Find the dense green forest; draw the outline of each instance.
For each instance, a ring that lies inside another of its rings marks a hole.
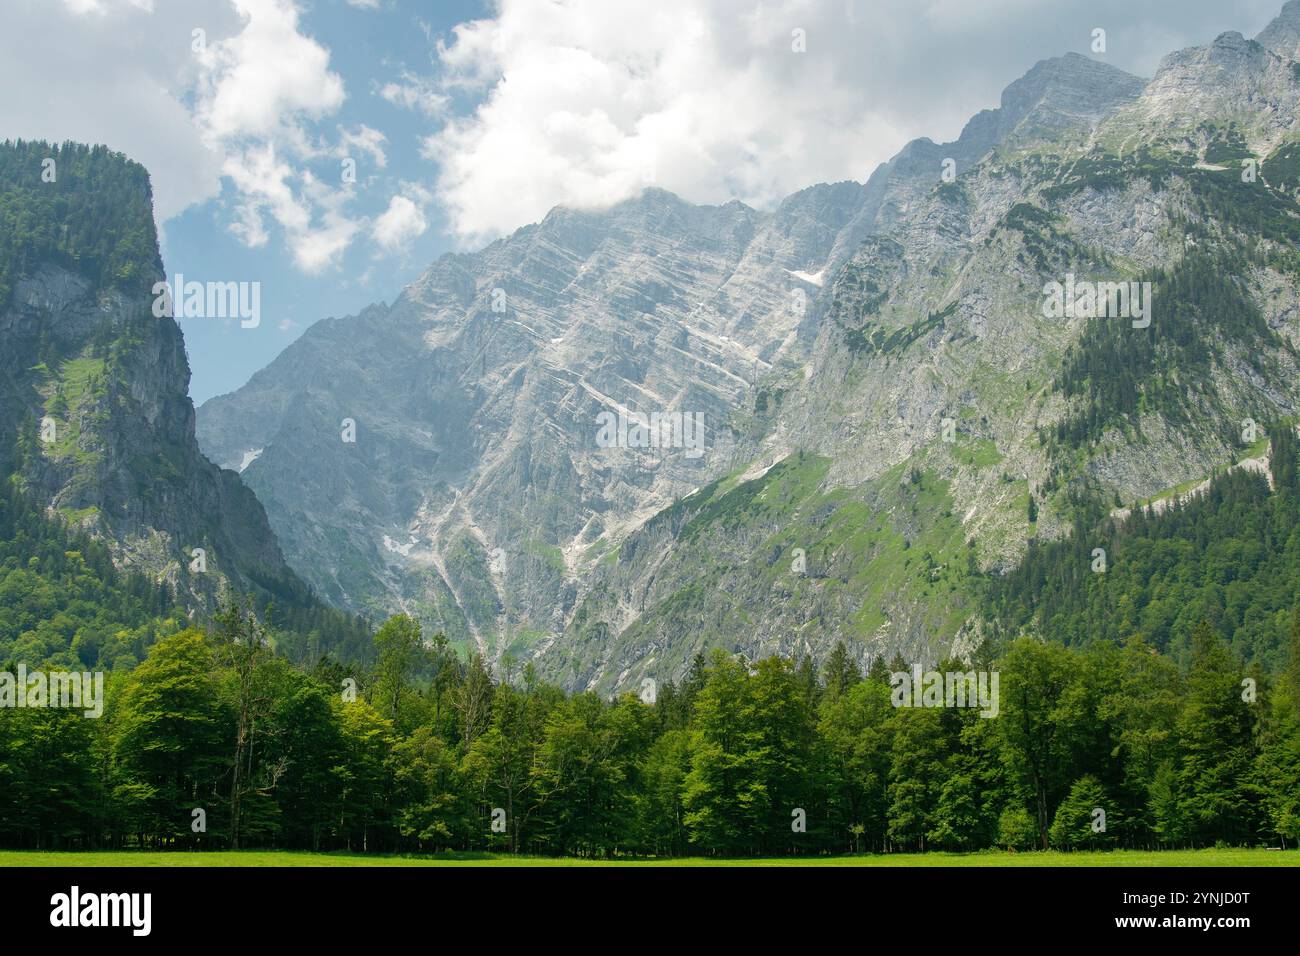
[[[0,665],[74,669],[127,670],[143,660],[150,646],[162,635],[172,634],[192,625],[171,587],[141,573],[116,569],[106,543],[45,513],[12,479],[0,482]],[[266,575],[257,581],[259,616],[278,631],[277,651],[295,664],[313,663],[326,651],[343,660],[364,662],[371,656],[370,627],[363,621],[319,602],[298,578],[286,575]]]
[[[1068,348],[1055,386],[1068,398],[1078,400],[1079,409],[1053,426],[1053,438],[1069,448],[1085,446],[1099,439],[1108,427],[1128,427],[1144,413],[1158,412],[1173,423],[1185,423],[1199,402],[1214,403],[1214,361],[1226,343],[1238,344],[1249,363],[1264,363],[1265,347],[1283,347],[1283,341],[1270,328],[1235,276],[1250,269],[1245,259],[1224,251],[1212,256],[1194,249],[1175,265],[1152,275],[1154,318],[1148,328],[1136,330],[1121,322],[1090,322],[1077,343]]]
[[[173,606],[171,592],[145,575],[122,572],[115,568],[107,546],[46,515],[20,494],[12,480],[0,482],[0,663],[80,670],[84,668],[128,670],[140,661],[158,637],[181,629],[187,623],[183,612]]]
[[[1060,184],[1046,190],[1044,199],[1057,199],[1086,188],[1115,189],[1132,180],[1149,179],[1154,186],[1178,175],[1192,187],[1195,216],[1179,217],[1175,224],[1187,243],[1187,253],[1177,262],[1148,276],[1155,313],[1149,328],[1136,330],[1121,322],[1090,322],[1077,342],[1068,347],[1053,387],[1072,402],[1072,412],[1046,431],[1055,448],[1068,450],[1095,444],[1108,428],[1133,429],[1141,414],[1157,413],[1176,426],[1219,404],[1213,374],[1230,350],[1260,374],[1278,374],[1268,351],[1294,348],[1272,329],[1247,293],[1248,276],[1263,266],[1294,275],[1300,267],[1294,246],[1300,233],[1296,215],[1297,199],[1276,176],[1262,189],[1240,179],[1235,150],[1241,147],[1230,137],[1210,148],[1234,156],[1232,168],[1223,172],[1195,169],[1187,157],[1161,157],[1141,148],[1126,158],[1103,157],[1071,163]],[[1289,170],[1285,157],[1269,157],[1265,169]]]
[[[820,675],[810,662],[769,658],[750,664],[718,650],[679,685],[662,685],[653,706],[629,694],[612,701],[587,693],[568,695],[525,674],[518,686],[494,682],[478,658],[462,664],[439,639],[427,646],[412,620],[393,617],[375,637],[380,656],[353,699],[350,673],[326,662],[306,673],[277,655],[253,616],[231,610],[208,634],[189,629],[160,639],[133,672],[110,674],[107,712],[97,721],[63,709],[0,711],[0,843],[23,847],[180,847],[271,846],[378,851],[477,848],[591,856],[698,853],[731,855],[978,848],[1202,846],[1300,841],[1300,613],[1293,618],[1287,669],[1251,690],[1242,666],[1208,626],[1196,629],[1186,670],[1138,639],[1077,649],[1024,636],[975,666],[1000,673],[1000,713],[988,720],[972,709],[895,707],[884,663],[861,676],[841,646]]]
[[[55,260],[105,284],[114,284],[135,292],[146,288],[163,271],[152,223],[152,204],[148,173],[143,167],[102,146],[88,147],[70,142],[62,145],[18,140],[0,143],[0,264],[0,309],[9,303],[17,281],[43,260]]]
[[[373,664],[344,666],[327,657],[306,661],[299,642],[248,609],[228,608],[203,630],[168,617],[165,597],[134,578],[117,578],[102,551],[27,543],[20,527],[3,560],[9,575],[34,572],[16,557],[32,554],[58,614],[26,608],[23,582],[1,588],[0,622],[29,621],[21,641],[67,639],[84,650],[97,634],[126,630],[114,653],[147,655],[138,666],[111,671],[102,719],[50,708],[0,710],[0,844],[23,847],[282,847],[424,852],[455,848],[592,856],[810,854],[885,851],[1294,844],[1300,840],[1300,548],[1296,441],[1280,427],[1273,432],[1273,490],[1262,477],[1231,472],[1191,503],[1105,527],[1112,560],[1104,574],[1089,570],[1095,535],[1034,548],[1018,571],[989,581],[990,638],[969,664],[942,662],[937,670],[990,672],[1000,676],[997,717],[970,708],[897,706],[889,678],[908,662],[876,660],[865,675],[842,644],[819,670],[810,658],[745,661],[718,649],[678,683],[662,682],[652,703],[630,694],[611,700],[548,686],[527,668],[515,683],[496,681],[480,658],[460,659],[440,635],[426,637],[409,617],[393,617],[375,634]],[[65,650],[50,654],[50,667],[86,660]]]
[[[1278,424],[1267,429],[1271,437],[1270,469],[1275,490],[1264,475],[1242,469],[1217,477],[1206,491],[1155,516],[1147,509],[1136,509],[1123,521],[1108,519],[1093,527],[1077,526],[1070,538],[1049,542],[1032,541],[1021,563],[1008,575],[990,578],[989,615],[1000,629],[1012,632],[1028,627],[1071,645],[1122,641],[1135,634],[1160,651],[1185,661],[1194,628],[1204,620],[1242,659],[1273,673],[1279,669],[1300,587],[1300,483],[1297,479],[1297,441],[1293,426]],[[1092,550],[1106,550],[1106,572],[1093,572]]]

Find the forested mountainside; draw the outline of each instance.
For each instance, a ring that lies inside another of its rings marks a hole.
[[[998,634],[1030,630],[1077,647],[1091,643],[1122,643],[1136,635],[1161,652],[1186,662],[1195,629],[1204,623],[1229,645],[1235,656],[1273,674],[1283,666],[1293,614],[1300,601],[1300,491],[1296,432],[1292,426],[1278,425],[1273,431],[1267,469],[1237,468],[1216,477],[1205,489],[1111,516],[1092,528],[1081,523],[1067,539],[1043,543],[1031,542],[1023,561],[1007,574],[989,576],[987,613]],[[1102,566],[1093,551],[1101,546],[1105,552]]]
[[[77,644],[86,666],[141,657],[140,634],[153,634],[171,611],[204,619],[223,601],[252,601],[261,612],[274,602],[282,620],[311,621],[321,646],[361,654],[366,626],[320,603],[286,565],[260,505],[234,473],[221,470],[202,456],[194,437],[194,410],[187,393],[189,370],[180,330],[171,317],[155,315],[153,285],[163,279],[146,170],[105,148],[29,142],[0,143],[0,475],[5,483],[3,524],[17,536],[5,543],[9,594],[31,587],[23,610],[0,636],[0,648],[22,660],[57,653],[49,638]],[[120,584],[141,600],[106,617],[88,603]],[[62,541],[91,561],[86,567],[51,552],[51,544]],[[101,544],[127,576],[116,581],[99,549]]]

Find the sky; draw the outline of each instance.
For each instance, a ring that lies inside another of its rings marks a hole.
[[[1278,12],[1278,0],[765,0],[0,0],[0,137],[105,143],[149,168],[167,275],[191,281],[260,283],[261,320],[254,328],[237,318],[180,318],[192,370],[191,395],[196,404],[239,387],[316,321],[389,301],[446,251],[470,251],[542,217],[556,204],[598,209],[657,185],[698,204],[740,200],[764,209],[806,185],[867,177],[911,138],[952,140],[973,113],[997,105],[1000,92],[1039,60],[1073,51],[1149,77],[1164,54],[1234,30],[1253,37]]]

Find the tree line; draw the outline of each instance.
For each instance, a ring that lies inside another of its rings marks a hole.
[[[577,856],[783,855],[936,850],[1283,845],[1300,841],[1300,609],[1293,615],[1286,668],[1274,678],[1247,671],[1208,624],[1196,628],[1185,669],[1139,639],[1074,648],[1025,635],[972,663],[1001,677],[998,715],[988,719],[972,708],[898,706],[890,676],[907,665],[877,660],[864,675],[841,643],[820,670],[810,658],[745,660],[719,650],[695,663],[683,680],[659,685],[652,704],[633,694],[564,693],[526,669],[517,684],[495,681],[481,657],[461,661],[438,634],[427,641],[413,619],[391,617],[376,634],[377,663],[363,671],[323,660],[309,671],[289,663],[251,612],[232,607],[207,630],[190,629],[158,639],[134,671],[110,673],[104,717],[96,720],[56,708],[0,709],[0,843],[16,848],[293,848],[374,852],[481,850]],[[969,670],[951,661],[939,670]]]

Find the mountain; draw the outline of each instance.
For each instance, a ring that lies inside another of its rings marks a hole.
[[[1094,535],[1109,506],[1150,498],[1249,454],[1260,439],[1245,424],[1295,415],[1299,402],[1294,244],[1298,208],[1289,187],[1294,130],[1280,120],[1297,87],[1292,65],[1230,33],[1207,47],[1171,55],[1138,96],[1121,103],[1086,136],[1008,142],[949,184],[937,183],[895,225],[864,242],[834,279],[805,374],[759,395],[755,407],[771,408],[751,465],[687,498],[631,535],[578,611],[552,666],[570,680],[612,688],[683,668],[692,655],[714,641],[756,657],[775,652],[821,654],[843,639],[859,659],[930,659],[973,646],[982,636],[978,597],[988,576],[1015,568],[1029,539]],[[1085,281],[1150,281],[1154,319],[1142,330],[1123,319],[1047,318],[1043,310],[1045,286],[1074,275]],[[1241,159],[1260,162],[1260,177],[1245,183]],[[1249,110],[1228,90],[1255,90]]]
[[[1300,0],[1288,0],[1277,17],[1255,38],[1256,42],[1284,59],[1295,61],[1300,60]]]
[[[443,257],[389,307],[376,306],[354,317],[320,322],[237,393],[207,402],[200,415],[199,438],[212,458],[231,468],[249,460],[242,477],[257,492],[294,564],[323,595],[354,610],[411,610],[460,641],[500,654],[494,634],[529,643],[559,631],[576,599],[575,574],[631,528],[705,480],[735,442],[723,424],[761,374],[798,356],[806,321],[791,293],[812,301],[837,237],[861,202],[862,186],[845,184],[812,189],[765,216],[738,203],[701,209],[656,189],[601,214],[562,209],[476,255]],[[684,448],[638,453],[597,446],[598,416],[605,409],[703,415],[705,452]],[[345,441],[344,420],[356,422],[355,442]]]
[[[364,629],[321,605],[287,566],[258,500],[234,473],[216,467],[201,454],[194,435],[195,411],[188,397],[189,370],[180,329],[171,318],[154,316],[154,283],[162,280],[148,175],[142,167],[102,147],[13,142],[0,144],[0,220],[6,224],[0,243],[0,471],[14,482],[23,499],[108,545],[116,565],[162,582],[189,613],[206,617],[224,596],[277,602],[281,621],[315,619],[316,625],[357,652]]]
[[[812,186],[764,214],[737,203],[699,208],[654,188],[603,213],[562,209],[473,255],[445,256],[388,307],[319,323],[237,393],[210,400],[200,409],[198,436],[207,453],[255,488],[292,563],[318,591],[344,607],[377,612],[405,610],[494,656],[546,646],[563,630],[585,588],[583,578],[631,529],[730,467],[735,442],[731,417],[744,411],[760,378],[798,373],[814,340],[823,286],[866,235],[899,218],[930,187],[944,156],[967,165],[1002,139],[1070,128],[1088,115],[1076,101],[1085,88],[1091,102],[1112,105],[1136,94],[1137,80],[1078,56],[1041,63],[1009,90],[1000,109],[980,113],[955,144],[913,143],[867,182]],[[607,409],[703,415],[707,450],[697,458],[676,450],[635,453],[596,446],[597,416]],[[357,425],[356,443],[341,440],[345,418]]]
[[[1300,68],[1286,51],[1296,9],[1292,5],[1254,42],[1235,34],[1168,56],[1148,83],[1077,54],[1040,62],[947,145],[915,140],[863,183],[812,186],[765,213],[740,205],[695,207],[657,189],[601,212],[562,209],[475,254],[443,257],[391,305],[317,324],[246,386],[199,409],[198,439],[212,459],[237,468],[265,505],[291,565],[333,602],[350,609],[408,610],[502,663],[525,657],[566,686],[611,689],[681,677],[695,654],[714,644],[753,656],[807,652],[820,659],[840,640],[859,658],[935,659],[980,641],[986,578],[1016,567],[1030,540],[1092,534],[1111,509],[1155,496],[1247,454],[1244,419],[1266,423],[1297,413],[1295,106]],[[598,416],[607,411],[703,414],[705,449],[602,447]],[[1132,305],[1150,304],[1149,323],[1047,314],[1045,289],[1087,282],[1138,282]]]

